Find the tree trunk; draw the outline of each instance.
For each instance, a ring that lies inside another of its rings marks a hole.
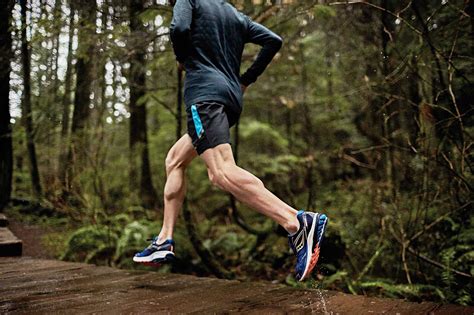
[[[61,9],[61,0],[56,0],[54,5],[53,16],[54,23],[56,30],[54,33],[55,38],[54,39],[54,69],[53,94],[54,104],[58,103],[59,94],[58,93],[60,83],[59,76],[59,70],[58,72],[60,53],[59,55],[60,46],[60,42],[61,28],[63,24],[61,17],[62,12]]]
[[[72,87],[73,69],[72,63],[73,59],[73,51],[74,27],[75,11],[72,5],[70,9],[68,42],[68,53],[66,66],[65,83],[64,81],[65,90],[62,101],[62,114],[61,137],[61,144],[58,167],[58,174],[62,187],[66,187],[67,154],[68,150],[67,145],[69,142],[68,136],[69,136],[71,98]]]
[[[22,117],[26,133],[26,139],[28,154],[30,170],[31,181],[34,194],[37,199],[41,199],[42,191],[39,174],[34,140],[32,108],[31,102],[30,56],[30,50],[29,50],[26,32],[27,28],[26,22],[27,8],[27,0],[20,0],[21,10],[21,19],[22,23],[21,34],[22,45],[21,43],[23,79],[24,86],[22,105]]]
[[[398,191],[397,182],[397,173],[395,167],[395,161],[394,140],[392,135],[394,128],[393,126],[397,125],[395,121],[399,115],[391,115],[394,111],[392,104],[386,105],[382,104],[379,106],[383,106],[386,108],[383,112],[382,120],[383,122],[382,128],[383,132],[383,136],[388,146],[385,151],[386,157],[386,179],[389,184],[389,188],[394,199]],[[390,58],[388,50],[388,46],[390,39],[389,34],[393,33],[393,25],[387,12],[382,10],[380,33],[381,31],[381,39],[383,59],[382,72],[384,78],[384,82],[387,86],[388,94],[390,95],[394,94],[394,88],[387,79],[391,71],[389,63]],[[389,10],[387,0],[382,0],[382,8]],[[385,101],[390,103],[391,99]]]
[[[144,27],[138,15],[144,11],[143,0],[130,0],[129,6],[131,38],[136,41],[131,41],[130,54],[130,73],[129,77],[130,87],[130,132],[129,136],[130,156],[130,189],[132,193],[139,196],[143,205],[147,207],[154,207],[157,203],[157,195],[152,183],[152,179],[149,160],[147,132],[147,117],[146,104],[142,101],[145,94],[146,75],[145,74],[145,65],[146,46],[143,42],[145,31]]]
[[[0,96],[0,212],[6,205],[11,196],[12,186],[13,156],[12,141],[9,106],[10,74],[10,60],[12,56],[12,42],[10,30],[11,13],[14,2],[11,0],[7,0],[0,8]]]
[[[307,149],[305,153],[308,158],[308,163],[307,172],[305,180],[308,189],[307,208],[309,210],[314,210],[316,207],[316,187],[314,167],[314,141],[312,132],[306,132],[305,137],[306,147]],[[304,121],[305,130],[313,130],[313,124],[311,119],[312,115],[311,110],[308,104],[308,78],[306,60],[304,52],[305,48],[301,43],[299,49],[301,61],[301,76],[302,98],[302,104],[304,113],[303,118],[304,116],[303,123]]]
[[[105,77],[107,72],[106,65],[109,59],[105,53],[104,56],[101,60],[100,65],[100,83],[99,85],[100,89],[99,94],[100,92],[100,103],[98,103],[99,109],[99,117],[100,121],[98,121],[98,125],[103,128],[103,123],[104,121],[103,116],[107,109],[107,102],[106,91],[107,85]],[[108,11],[109,9],[109,5],[108,1],[104,1],[101,8],[102,13],[101,20],[102,25],[101,34],[102,38],[101,39],[101,46],[102,44],[101,50],[105,52],[106,48],[106,41],[107,25],[109,21]]]
[[[72,119],[70,149],[68,155],[68,174],[66,182],[69,190],[71,187],[75,174],[79,174],[84,167],[87,154],[87,130],[86,126],[90,115],[90,98],[92,83],[94,76],[93,72],[94,68],[95,43],[96,27],[96,12],[97,8],[96,1],[90,1],[82,0],[77,3],[79,14],[79,23],[80,29],[78,37],[78,54],[76,66],[76,84],[73,115]]]

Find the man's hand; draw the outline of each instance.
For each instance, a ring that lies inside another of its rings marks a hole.
[[[179,71],[185,71],[185,68],[183,64],[179,62],[177,62],[177,67]]]
[[[247,86],[246,86],[242,84],[241,83],[241,88],[242,94],[244,94],[247,88]]]

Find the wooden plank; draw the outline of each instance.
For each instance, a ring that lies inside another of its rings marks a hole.
[[[66,271],[70,273],[76,270],[93,268],[93,266],[84,264],[70,264],[48,260],[32,260],[25,263],[18,263],[10,265],[0,265],[0,276],[5,283],[11,282],[14,283],[33,281],[35,277],[41,279],[46,279],[60,275],[59,271]]]
[[[234,313],[257,314],[325,314],[329,313],[358,314],[382,313],[387,314],[473,314],[474,308],[449,305],[442,305],[427,302],[419,303],[411,303],[400,300],[373,298],[349,295],[337,292],[297,289],[265,282],[259,283],[232,281],[173,274],[163,274],[155,272],[118,270],[113,268],[57,261],[22,258],[0,258],[0,312],[24,314],[35,313],[102,313],[106,314],[131,313],[180,313],[211,314]]]
[[[4,227],[0,227],[0,257],[17,256],[21,256],[22,252],[22,241],[15,236],[8,228]]]
[[[46,270],[50,268],[57,267],[69,267],[67,268],[81,267],[88,268],[93,267],[93,265],[74,263],[65,262],[57,260],[50,260],[36,259],[25,257],[9,257],[0,259],[0,274],[4,272],[15,271],[23,271],[27,272],[32,271],[32,272],[37,271]]]
[[[23,303],[23,310],[32,310],[44,312],[49,312],[52,308],[56,311],[66,311],[72,307],[76,309],[81,308],[85,308],[90,310],[90,305],[95,305],[94,311],[101,310],[102,305],[126,305],[127,303],[141,301],[144,297],[139,290],[134,290],[134,286],[130,286],[131,277],[124,277],[123,272],[120,277],[111,279],[111,284],[107,279],[95,281],[95,279],[89,279],[88,283],[81,283],[79,285],[75,282],[70,283],[68,289],[61,288],[61,290],[57,290],[54,286],[49,288],[52,292],[50,294],[38,296],[37,292],[33,292],[29,299],[27,304]],[[139,282],[144,282],[147,275],[141,275]],[[153,296],[159,295],[159,292],[154,292]],[[132,290],[133,294],[129,294]]]

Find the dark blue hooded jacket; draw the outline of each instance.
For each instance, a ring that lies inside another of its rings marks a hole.
[[[185,103],[188,107],[200,101],[218,101],[240,112],[242,108],[242,99],[241,84],[247,86],[255,82],[258,76],[262,74],[282,45],[282,39],[264,26],[253,21],[224,0],[177,0],[173,10],[173,17],[170,29],[170,34],[176,59],[185,66],[186,73],[185,86]],[[263,47],[251,66],[244,74],[240,75],[240,67],[243,50],[246,43],[253,43]]]

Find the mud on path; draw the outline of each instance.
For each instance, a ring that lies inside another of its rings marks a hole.
[[[55,259],[55,253],[51,251],[51,249],[44,245],[44,236],[45,236],[51,233],[58,232],[54,229],[38,225],[33,225],[10,219],[8,227],[16,236],[22,240],[23,244],[23,256],[27,256],[37,258]]]
[[[413,303],[393,299],[371,298],[328,291],[296,289],[274,284],[261,282],[242,282],[175,274],[162,274],[145,271],[129,271],[84,264],[31,258],[0,258],[0,313],[15,313],[19,314],[40,313],[104,313],[117,314],[168,313],[225,314],[232,313],[257,314],[437,314],[474,314],[474,308],[451,305],[443,305],[431,302]]]

